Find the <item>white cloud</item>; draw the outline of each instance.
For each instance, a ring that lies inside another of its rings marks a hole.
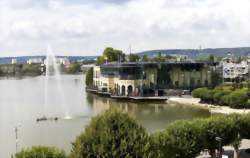
[[[200,45],[207,47],[220,47],[247,46],[250,41],[250,16],[248,6],[250,6],[250,1],[246,0],[180,0],[176,1],[168,0],[131,0],[121,1],[107,0],[101,2],[97,0],[92,1],[68,0],[44,0],[40,1],[34,0],[0,0],[0,56],[18,55],[32,55],[43,54],[47,43],[50,43],[57,54],[68,55],[94,55],[101,54],[102,50],[107,46],[113,46],[127,51],[130,42],[134,51],[139,51],[151,49],[184,48],[196,48]]]

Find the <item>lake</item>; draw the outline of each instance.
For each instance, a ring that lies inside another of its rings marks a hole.
[[[1,147],[0,157],[11,157],[12,154],[24,147],[30,147],[34,145],[41,145],[56,146],[69,152],[71,148],[71,142],[83,131],[85,126],[90,122],[91,117],[92,117],[111,107],[117,107],[129,113],[150,132],[154,132],[166,128],[172,121],[183,119],[190,119],[200,117],[209,117],[210,115],[208,110],[182,105],[178,105],[162,103],[138,103],[122,101],[117,101],[112,99],[100,97],[93,94],[87,94],[85,91],[85,86],[84,75],[62,75],[60,82],[62,86],[58,87],[58,80],[50,76],[47,91],[45,94],[45,77],[43,76],[22,78],[0,78],[0,85],[0,149]],[[44,116],[44,115],[54,117],[64,118],[67,115],[73,119],[60,119],[57,121],[36,122],[36,118]],[[16,136],[15,127],[17,127],[18,143],[16,148]]]

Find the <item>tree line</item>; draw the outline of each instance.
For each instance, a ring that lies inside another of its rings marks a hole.
[[[141,61],[142,62],[150,62],[148,61],[155,62],[163,62],[171,60],[176,60],[176,57],[168,55],[163,55],[160,53],[156,54],[158,55],[154,57],[150,57],[146,55],[141,56],[137,54],[131,54],[127,55],[127,59],[125,53],[124,54],[121,50],[115,49],[111,47],[106,47],[102,54],[102,55],[97,58],[97,65],[100,65],[106,62],[123,62],[127,61],[128,62],[137,62]]]
[[[135,158],[133,157],[142,158],[193,158],[200,154],[201,151],[207,149],[212,157],[215,157],[216,150],[218,150],[218,144],[217,137],[221,138],[221,145],[232,145],[235,149],[236,153],[238,153],[241,139],[250,139],[250,115],[248,114],[241,115],[235,114],[219,116],[216,116],[204,119],[196,119],[189,121],[177,121],[168,126],[165,130],[154,133],[147,133],[144,127],[137,123],[135,119],[126,113],[116,109],[110,109],[92,119],[90,123],[80,135],[75,140],[72,144],[72,148],[69,154],[67,156],[64,151],[51,147],[44,147],[40,146],[29,149],[24,149],[20,152],[16,154],[16,158],[83,158],[87,157],[96,158],[100,157],[107,158]]]

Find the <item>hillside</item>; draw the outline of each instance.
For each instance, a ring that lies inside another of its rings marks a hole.
[[[17,59],[17,63],[23,64],[21,63],[27,63],[28,60],[34,58],[40,58],[45,59],[45,56],[21,56],[19,57],[0,57],[0,64],[10,64],[12,59],[14,58]],[[68,58],[70,62],[74,62],[82,60],[85,61],[89,60],[93,60],[97,57],[95,56],[58,56],[56,57],[64,58]]]
[[[172,54],[179,55],[187,55],[188,57],[195,58],[199,56],[208,56],[211,54],[215,56],[221,56],[221,57],[225,56],[229,53],[233,54],[236,56],[245,56],[250,55],[250,47],[239,47],[235,48],[209,48],[200,50],[196,49],[168,49],[158,50],[154,50],[139,52],[138,55],[143,55],[154,56],[160,53],[163,55],[174,55]]]

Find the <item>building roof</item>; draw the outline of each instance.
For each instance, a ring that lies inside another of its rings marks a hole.
[[[126,62],[122,63],[116,62],[106,63],[99,66],[103,67],[107,67],[105,68],[110,67],[135,67],[146,66],[150,66],[167,65],[191,65],[189,66],[194,65],[216,65],[216,63],[212,62],[198,62],[200,61],[194,62],[184,61],[182,62]]]

